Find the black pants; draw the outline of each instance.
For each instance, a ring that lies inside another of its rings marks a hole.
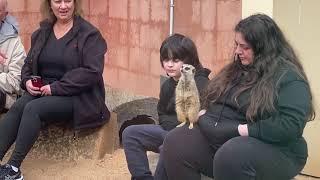
[[[122,137],[122,141],[124,149],[129,170],[132,176],[131,180],[167,180],[164,167],[161,153],[163,141],[168,131],[162,129],[160,125],[147,124],[149,125],[133,125],[126,128],[123,132]],[[159,160],[157,164],[156,171],[153,177],[149,168],[149,164],[146,151],[152,151],[160,154]]]
[[[17,100],[6,114],[3,119],[0,120],[0,159],[2,160],[5,154],[13,143],[16,142],[15,148],[8,163],[16,167],[20,167],[21,164],[27,154],[37,139],[40,131],[41,125],[41,121],[49,121],[53,120],[64,121],[71,120],[73,116],[73,108],[72,97],[58,96],[51,96],[35,97],[27,93]]]
[[[5,111],[6,97],[6,93],[0,88],[0,113],[6,112]]]
[[[173,131],[169,132],[165,139],[163,147],[163,155],[165,167],[169,180],[200,180],[200,173],[212,177],[216,180],[283,180],[289,180],[298,174],[302,169],[306,163],[306,159],[297,160],[297,159],[290,158],[278,150],[278,148],[251,137],[236,137],[231,139],[222,145],[217,151],[211,148],[206,139],[201,133],[197,126],[191,130],[186,126],[174,129]]]

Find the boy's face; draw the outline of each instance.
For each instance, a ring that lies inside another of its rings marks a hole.
[[[163,67],[168,76],[172,77],[173,79],[177,81],[177,79],[178,81],[181,75],[181,73],[180,69],[184,63],[182,60],[178,59],[167,59],[169,60],[164,60],[163,63]]]

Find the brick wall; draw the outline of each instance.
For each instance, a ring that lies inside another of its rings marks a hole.
[[[130,91],[137,94],[157,97],[159,93],[160,75],[164,73],[160,65],[159,58],[159,50],[161,43],[167,36],[169,32],[169,0],[83,0],[84,17],[100,29],[103,35],[107,39],[109,49],[106,56],[104,76],[106,83],[114,88],[118,88]],[[198,47],[199,53],[202,63],[216,73],[229,59],[233,44],[233,34],[232,29],[235,24],[241,17],[241,0],[175,0],[175,22],[174,31],[188,35],[193,39]],[[41,17],[39,13],[39,5],[41,0],[9,0],[9,8],[12,13],[19,21],[21,28],[21,34],[26,50],[29,50],[31,33],[37,28]]]

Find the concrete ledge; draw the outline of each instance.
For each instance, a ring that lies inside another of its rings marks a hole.
[[[50,125],[45,129],[41,131],[38,139],[27,156],[31,158],[39,159],[58,160],[68,160],[91,159],[99,159],[103,158],[106,153],[111,154],[119,147],[118,130],[117,121],[117,117],[116,113],[111,112],[110,121],[101,127],[94,129],[89,129],[83,130],[75,135],[74,130],[63,127],[65,126]],[[9,153],[6,155],[9,156],[13,148],[11,148]]]

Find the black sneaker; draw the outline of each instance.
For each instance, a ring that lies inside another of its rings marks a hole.
[[[7,164],[5,165],[0,166],[0,180],[23,180],[23,177],[20,170],[17,171],[19,172],[15,172],[10,165]]]

